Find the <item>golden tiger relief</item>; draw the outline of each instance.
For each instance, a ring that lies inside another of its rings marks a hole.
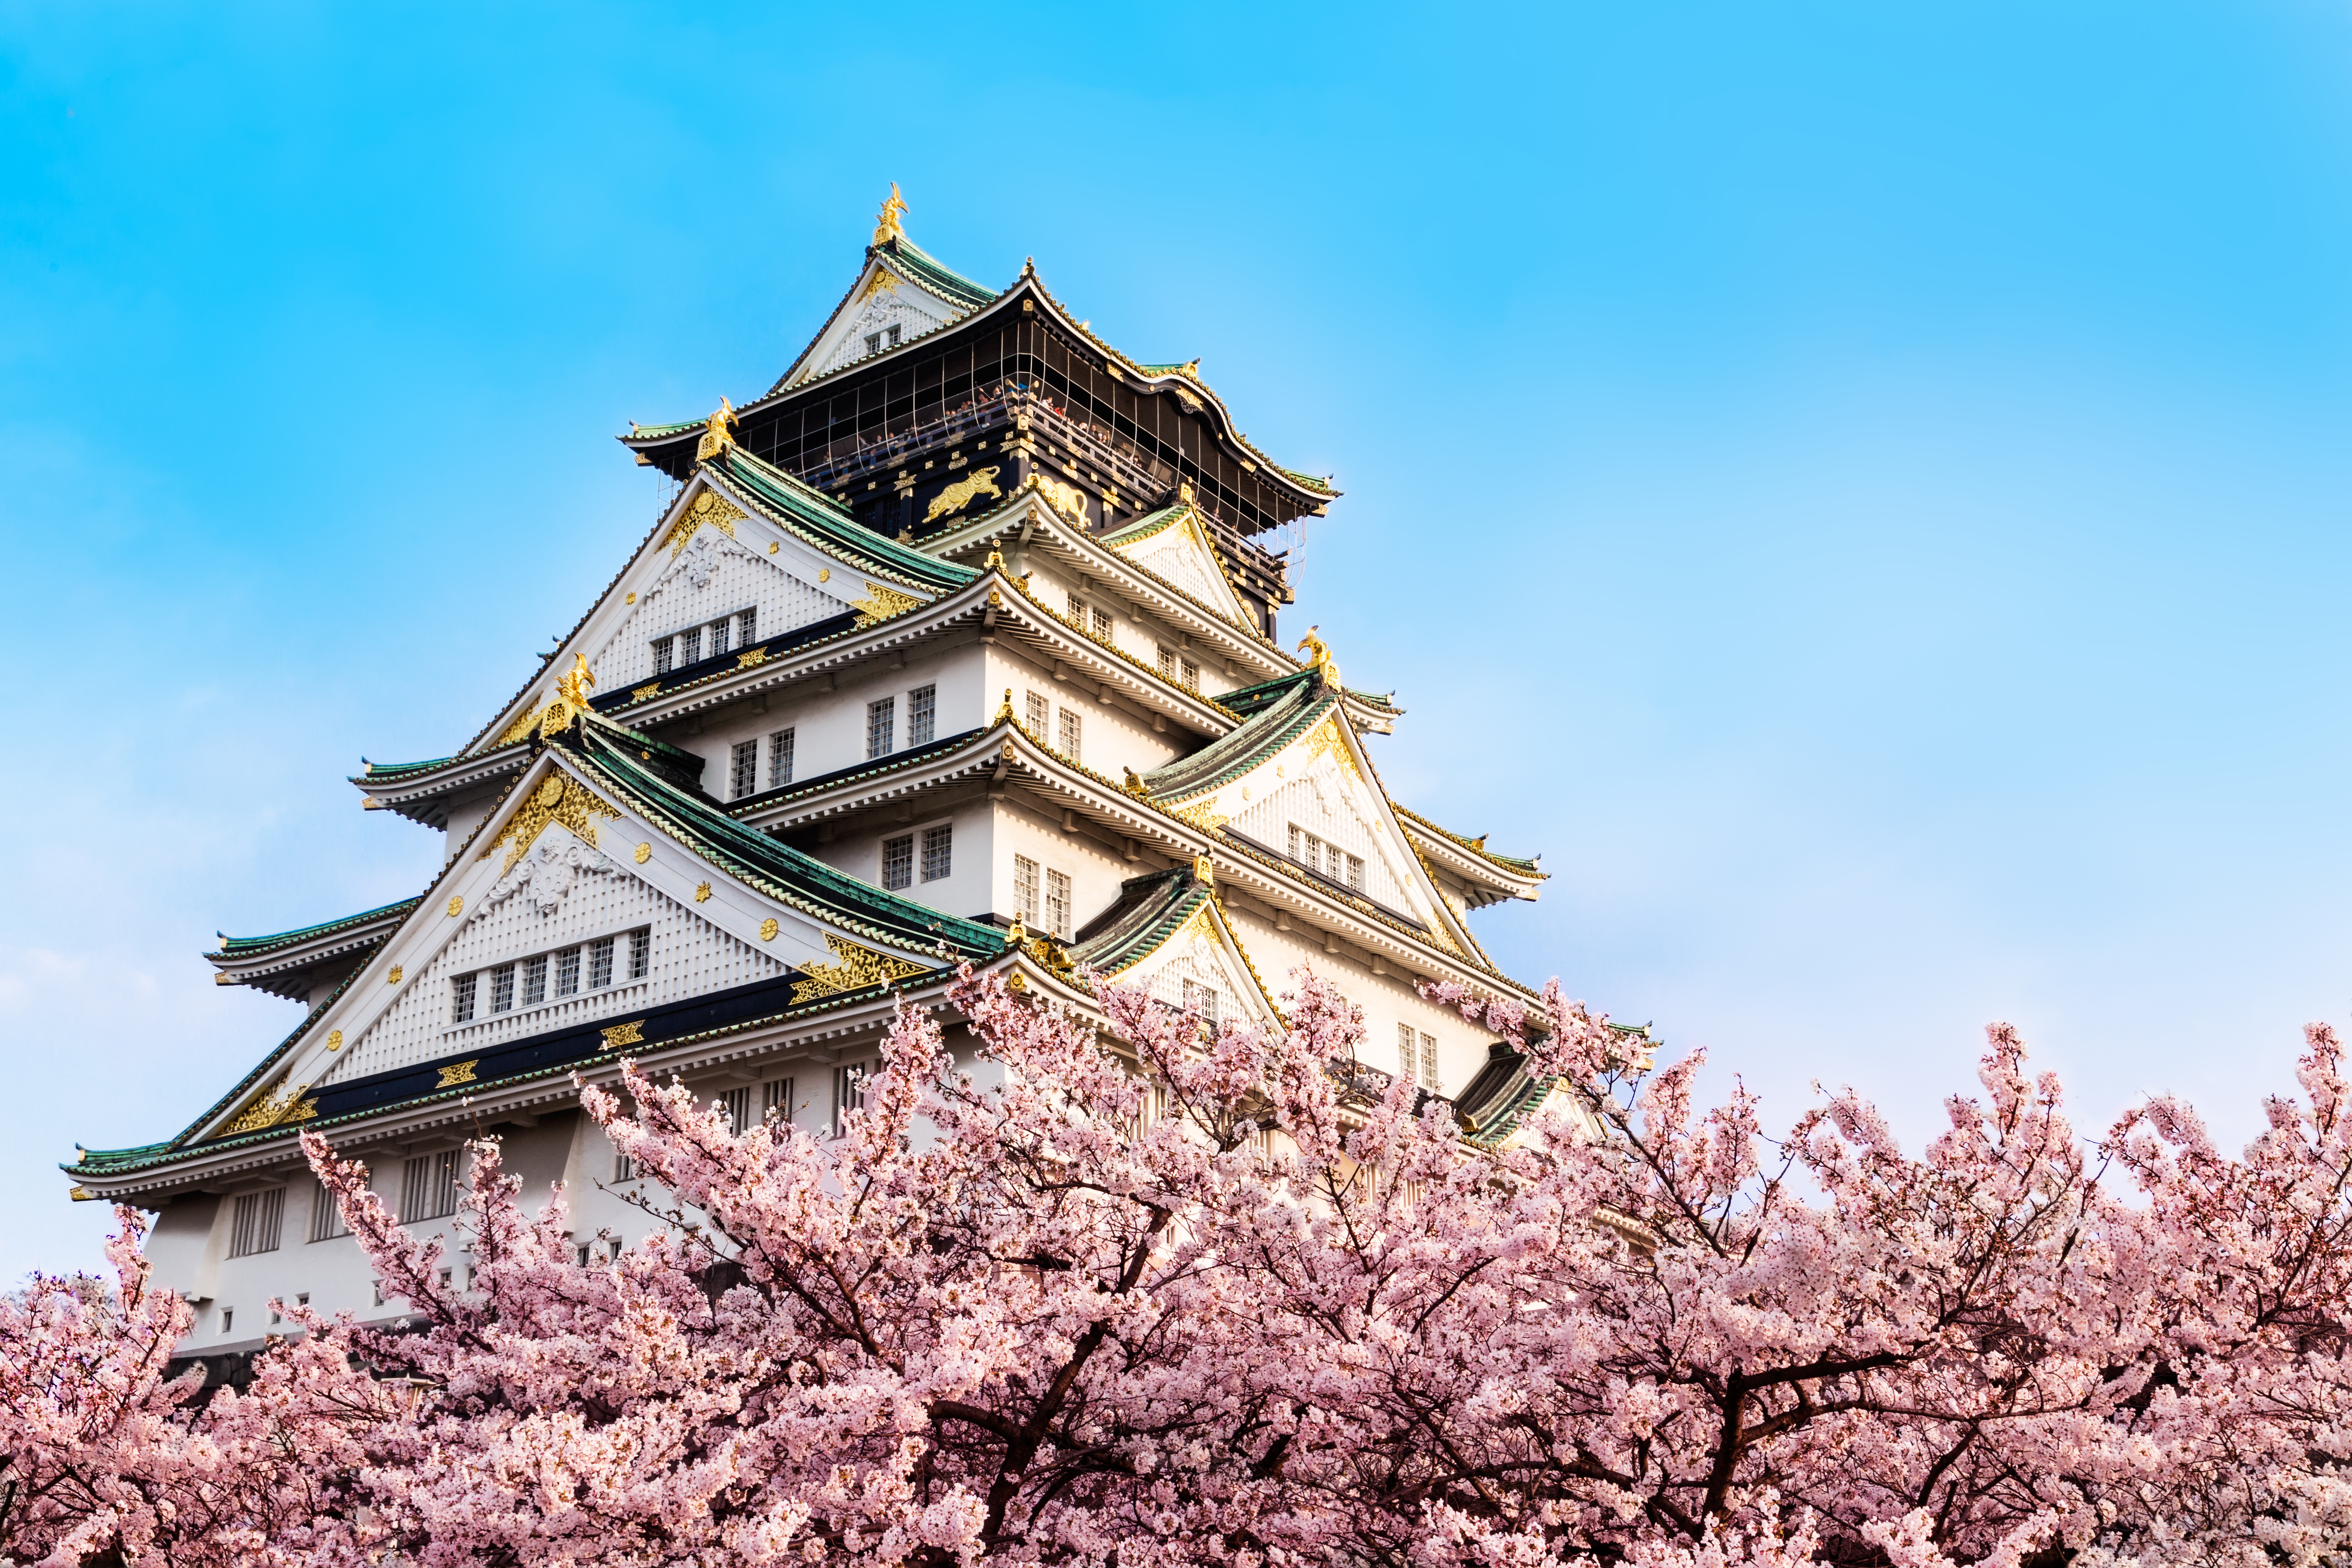
[[[1000,499],[1003,493],[994,480],[1001,468],[992,466],[983,469],[976,469],[966,478],[947,487],[931,502],[925,518],[926,524],[944,515],[950,515],[961,510],[980,494]]]

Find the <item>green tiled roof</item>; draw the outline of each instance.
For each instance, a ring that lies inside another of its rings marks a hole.
[[[707,418],[655,426],[641,426],[632,422],[631,438],[666,437],[707,426]]]
[[[1244,724],[1192,753],[1141,776],[1145,791],[1157,800],[1177,802],[1211,791],[1249,772],[1306,731],[1338,706],[1338,700],[1310,670],[1244,689],[1261,695],[1276,687],[1284,688],[1261,704],[1236,710],[1250,714]],[[1235,693],[1228,693],[1221,700],[1234,708]]]
[[[924,286],[970,310],[994,300],[1000,293],[950,269],[900,235],[879,247],[880,252]]]
[[[1530,876],[1544,877],[1537,860],[1507,856],[1486,849],[1482,839],[1473,838],[1444,828],[1426,817],[1391,802],[1392,806],[1402,817],[1448,840],[1482,858],[1501,866]]]
[[[455,755],[410,763],[392,764],[376,764],[362,757],[363,773],[360,779],[352,782],[372,781],[426,772],[458,760]]]
[[[1341,493],[1334,488],[1328,477],[1313,475],[1276,465],[1284,475],[1305,487],[1335,498]]]
[[[211,956],[252,957],[275,949],[374,921],[388,916],[404,915],[418,904],[419,897],[412,897],[404,900],[297,930],[257,937],[223,937],[222,945]]]
[[[730,445],[705,465],[754,499],[772,521],[829,553],[848,557],[880,578],[939,594],[965,586],[980,575],[979,570],[941,560],[902,544],[856,521],[849,508],[782,470]]]
[[[1115,546],[1150,537],[1181,521],[1183,517],[1195,510],[1191,503],[1180,502],[1147,514],[1114,531],[1101,536],[1100,543]]]
[[[1189,864],[1123,881],[1118,900],[1083,927],[1067,951],[1072,960],[1113,975],[1139,962],[1169,940],[1211,895],[1209,888],[1197,880]]]

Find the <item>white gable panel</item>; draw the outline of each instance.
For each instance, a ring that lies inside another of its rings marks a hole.
[[[324,1080],[331,1082],[387,1070],[779,975],[788,966],[713,925],[639,878],[636,867],[604,855],[552,826],[465,918],[461,929],[384,1013],[346,1049]],[[578,994],[556,997],[554,963],[551,957],[548,999],[535,1005],[523,1005],[519,971],[515,1010],[492,1016],[488,973],[478,980],[475,1019],[463,1025],[451,1022],[454,977],[609,936],[618,936],[612,985],[590,991],[584,951]],[[629,979],[626,931],[650,927],[649,972],[640,979]]]
[[[1228,584],[1188,525],[1169,529],[1125,552],[1130,560],[1185,591],[1200,602],[1230,617],[1234,614],[1234,598]]]
[[[1185,986],[1187,982],[1216,991],[1218,1016],[1222,1020],[1264,1025],[1275,1022],[1265,1008],[1261,994],[1238,954],[1231,949],[1204,913],[1196,913],[1181,931],[1129,971],[1117,976],[1118,984],[1141,986],[1150,996],[1171,1008],[1181,1009],[1186,1004]]]
[[[799,379],[803,381],[894,346],[889,329],[897,327],[898,342],[910,340],[952,321],[965,312],[889,272],[876,263],[860,285],[861,300],[846,308],[826,330]],[[868,348],[867,339],[879,337],[879,349]]]
[[[1373,814],[1360,788],[1327,751],[1298,770],[1299,752],[1294,748],[1283,768],[1299,774],[1279,783],[1236,815],[1232,825],[1245,836],[1282,854],[1291,853],[1289,832],[1292,825],[1364,860],[1363,894],[1398,912],[1426,921],[1433,915],[1412,871],[1411,850],[1380,816]],[[1262,785],[1268,774],[1263,769],[1251,782]]]
[[[755,609],[755,640],[796,629],[842,613],[848,605],[814,586],[767,556],[710,527],[704,527],[661,569],[625,617],[589,660],[602,691],[623,689],[654,679],[653,640],[748,609]]]

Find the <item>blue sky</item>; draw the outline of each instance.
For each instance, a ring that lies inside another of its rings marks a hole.
[[[674,7],[0,7],[0,526],[16,567],[0,628],[16,711],[0,786],[1,1274],[91,1263],[104,1215],[64,1201],[56,1159],[172,1134],[298,1020],[292,1004],[211,985],[200,948],[397,900],[432,874],[438,836],[359,810],[349,772],[454,748],[514,689],[649,525],[659,493],[610,437],[763,390],[846,286],[887,183],[901,183],[918,242],[979,279],[1008,282],[1026,256],[1099,332],[1146,361],[1194,357],[1261,447],[1349,492],[1303,542],[1296,626],[1319,621],[1353,683],[1395,688],[1412,713],[1377,754],[1402,799],[1554,872],[1543,900],[1481,917],[1497,955],[1745,1076],[1785,1124],[1820,1080],[1865,1088],[1916,1141],[1969,1078],[1987,1019],[2015,1020],[2095,1127],[2147,1090],[2186,1091],[2234,1139],[2253,1130],[2259,1094],[2289,1087],[2299,1024],[2352,1009],[2346,763],[2352,356],[2352,17],[2334,5],[1557,5],[1539,7],[826,7],[705,22]]]

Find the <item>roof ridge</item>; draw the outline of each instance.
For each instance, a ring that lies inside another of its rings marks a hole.
[[[211,957],[223,952],[249,954],[271,946],[285,944],[303,938],[320,935],[415,907],[424,897],[421,893],[393,903],[301,928],[258,937],[230,937],[221,932],[221,945]]]

